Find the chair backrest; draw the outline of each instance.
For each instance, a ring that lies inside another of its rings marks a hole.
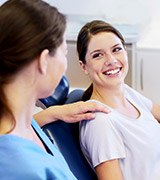
[[[64,104],[67,99],[68,94],[69,90],[69,83],[66,77],[64,76],[63,76],[59,84],[52,95],[46,98],[40,99],[39,100],[45,107],[47,107],[55,105],[60,105]],[[39,103],[38,101],[37,104]]]
[[[90,166],[83,154],[81,150],[80,144],[79,141],[79,123],[66,123],[60,120],[57,121],[46,125],[42,128],[49,138],[56,143],[58,147],[63,155],[69,166],[74,175],[80,180],[97,180],[97,177],[94,171]],[[65,104],[75,102],[80,100],[83,93],[83,90],[77,89],[78,90],[73,90],[67,97]]]

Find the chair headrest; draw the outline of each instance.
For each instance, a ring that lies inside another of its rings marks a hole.
[[[63,76],[60,82],[52,95],[46,98],[40,99],[38,100],[47,107],[55,105],[59,105],[64,104],[64,103],[66,100],[69,90],[69,83],[66,77],[64,76]]]

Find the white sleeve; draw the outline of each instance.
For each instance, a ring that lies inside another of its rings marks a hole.
[[[98,112],[96,113],[96,117],[94,120],[86,121],[82,121],[80,125],[80,136],[82,149],[86,157],[92,166],[92,167],[96,167],[100,163],[113,159],[125,158],[125,149],[122,138],[120,133],[116,128],[110,117],[111,115],[112,117],[112,112],[108,114],[102,113],[103,112]]]

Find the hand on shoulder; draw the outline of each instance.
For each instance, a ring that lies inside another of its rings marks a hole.
[[[95,112],[101,112],[108,113],[111,111],[101,104],[94,102],[88,101],[90,102],[88,102],[79,101],[74,103],[57,106],[52,106],[34,115],[35,120],[39,123],[40,126],[42,126],[48,123],[54,122],[54,121],[58,120],[62,120],[66,122],[71,123],[78,122],[82,120],[90,120],[95,118]]]
[[[74,122],[78,122],[82,120],[90,120],[95,118],[95,112],[99,111],[100,112],[108,113],[111,111],[104,106],[98,103],[94,102],[87,102],[79,101],[74,103],[64,105],[60,108],[64,109],[62,110],[63,114],[61,114],[61,119],[66,122],[72,123]]]

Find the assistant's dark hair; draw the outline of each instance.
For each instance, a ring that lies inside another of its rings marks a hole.
[[[123,37],[119,31],[114,27],[110,24],[104,21],[100,20],[93,20],[93,21],[86,23],[81,29],[78,35],[77,40],[77,50],[79,58],[79,60],[83,62],[85,65],[86,61],[86,55],[89,43],[92,37],[93,36],[99,33],[104,32],[111,32],[115,34],[121,41],[123,45],[125,45],[125,41]],[[91,84],[87,90],[84,93],[82,97],[82,100],[86,101],[86,100],[90,99],[91,96],[93,91],[93,85]]]
[[[57,10],[56,8],[41,0],[9,0],[0,7],[0,119],[6,114],[13,119],[12,125],[13,124],[12,128],[9,132],[13,130],[15,126],[15,119],[13,114],[11,110],[8,105],[7,98],[4,91],[4,85],[10,82],[15,75],[27,65],[33,61],[39,56],[44,49],[48,49],[51,55],[54,55],[56,50],[61,44],[63,41],[63,37],[66,25],[66,17]]]

